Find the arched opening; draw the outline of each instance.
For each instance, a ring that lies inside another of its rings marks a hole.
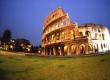
[[[45,40],[45,41],[47,45],[48,41],[47,36]]]
[[[58,24],[55,24],[56,30],[58,28]]]
[[[76,47],[77,46],[73,45],[71,47],[71,52],[72,54],[76,54]]]
[[[50,53],[49,48],[47,48],[47,55],[51,54]]]
[[[58,55],[60,55],[61,50],[59,46],[58,49]]]
[[[85,34],[87,37],[91,37],[91,35],[89,31],[86,31]]]
[[[60,22],[58,22],[58,27],[60,27]]]
[[[52,42],[54,39],[54,35],[52,35]]]
[[[101,43],[101,48],[103,52],[103,45]]]
[[[100,33],[99,35],[99,39],[102,40],[101,35]]]
[[[46,52],[46,48],[44,48],[44,52],[46,53],[43,54],[47,55]]]
[[[95,39],[98,39],[98,35],[99,34],[95,33]]]
[[[88,52],[91,53],[93,48],[91,44],[89,44],[88,47]]]
[[[66,24],[66,20],[64,20],[63,23],[64,27]]]
[[[83,35],[83,33],[81,31],[80,34],[81,38]]]
[[[53,50],[53,46],[51,49],[51,55],[54,55]]]
[[[60,55],[61,50],[59,46],[57,46],[56,49],[56,55]]]
[[[98,44],[95,44],[94,47],[95,53],[99,52],[98,51]]]
[[[104,34],[102,34],[102,39],[105,40]]]
[[[99,34],[100,33],[100,29],[98,29]]]
[[[65,32],[63,32],[61,33],[62,37],[61,35],[62,39],[65,39]]]
[[[75,35],[73,30],[70,30],[70,38],[73,39],[74,39]]]
[[[68,47],[66,46],[64,46],[64,55],[67,55],[67,51]]]
[[[60,34],[58,32],[56,35],[56,39],[59,40],[60,38]]]
[[[85,46],[86,45],[82,44],[80,46],[80,52],[81,54],[85,54]]]

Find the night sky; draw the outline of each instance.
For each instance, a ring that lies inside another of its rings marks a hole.
[[[110,0],[0,0],[0,36],[2,36],[3,31],[6,29],[10,29],[12,33],[12,37],[13,39],[22,38],[28,39],[33,45],[40,45],[41,43],[42,33],[43,23],[46,17],[50,12],[59,7],[62,7],[66,13],[67,12],[68,12],[71,22],[77,22],[78,24],[79,25],[85,23],[94,23],[101,24],[109,28],[110,31]]]

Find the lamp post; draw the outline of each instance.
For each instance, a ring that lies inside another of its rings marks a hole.
[[[10,48],[12,49],[13,52],[13,46],[11,44]]]
[[[13,40],[11,40],[11,44],[10,47],[12,50],[13,51],[15,43],[15,41]]]

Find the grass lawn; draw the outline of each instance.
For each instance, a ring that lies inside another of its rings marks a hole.
[[[4,55],[0,55],[0,80],[110,80],[110,54],[100,54],[102,55],[92,56],[74,57],[45,57],[27,56],[16,56]]]

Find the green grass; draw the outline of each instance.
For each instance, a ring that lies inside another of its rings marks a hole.
[[[104,54],[95,56],[72,57],[43,57],[25,56],[9,56],[0,55],[0,80],[110,80],[110,54]]]

